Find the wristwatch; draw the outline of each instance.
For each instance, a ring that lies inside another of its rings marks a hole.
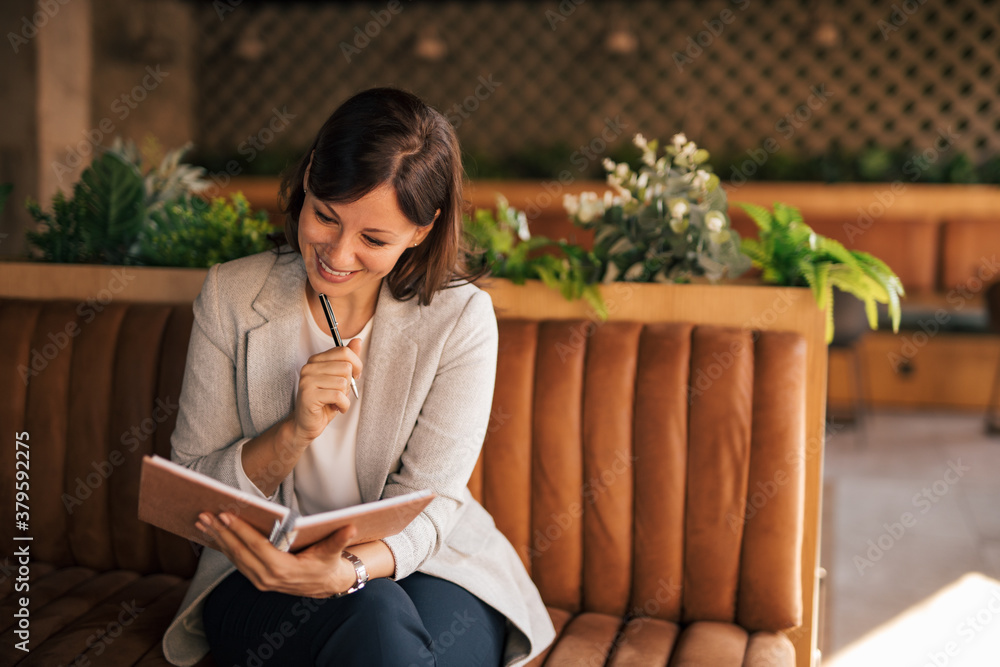
[[[337,598],[353,593],[363,588],[369,580],[369,576],[366,568],[363,562],[355,555],[344,550],[341,555],[352,564],[356,573],[356,581],[350,588],[343,592],[333,595]]]

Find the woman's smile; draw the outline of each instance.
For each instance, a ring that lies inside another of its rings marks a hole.
[[[340,271],[334,269],[317,253],[318,272],[323,278],[329,282],[337,283],[341,283],[345,282],[358,272],[358,270]]]

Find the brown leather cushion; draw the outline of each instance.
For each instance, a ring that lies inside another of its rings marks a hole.
[[[545,653],[529,663],[529,667],[551,666],[607,665],[611,667],[646,667],[650,665],[733,667],[792,667],[795,663],[794,649],[789,639],[780,633],[758,632],[750,633],[735,624],[712,622],[698,622],[683,628],[672,622],[645,617],[634,618],[624,623],[618,617],[590,612],[571,617],[563,610],[548,608],[557,631],[557,639]]]
[[[3,664],[26,667],[61,665],[166,665],[161,646],[163,632],[173,616],[189,584],[188,580],[173,575],[159,574],[144,576],[132,571],[114,570],[99,572],[84,567],[50,568],[41,563],[33,563],[29,601],[30,620],[30,653],[23,653],[14,646],[20,640],[14,633],[13,613],[17,608],[19,593],[8,595],[0,604],[0,654],[11,659]]]

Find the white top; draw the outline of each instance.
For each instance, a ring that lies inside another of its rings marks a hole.
[[[336,416],[327,426],[323,433],[310,444],[295,466],[295,492],[301,514],[306,515],[357,505],[362,502],[358,481],[355,456],[361,401],[364,397],[364,375],[356,380],[360,399],[350,394],[351,404],[347,412]],[[295,377],[311,356],[334,347],[334,340],[328,329],[321,329],[313,317],[304,292],[302,302],[302,323],[296,360]],[[357,336],[362,342],[359,356],[363,364],[366,363],[373,317],[365,325]],[[241,489],[259,497],[266,497],[248,477],[240,464],[238,474]],[[346,346],[353,338],[342,340]]]

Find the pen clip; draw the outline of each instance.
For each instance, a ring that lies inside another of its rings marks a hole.
[[[326,318],[336,345],[339,347],[343,347],[343,343],[334,313],[326,295],[321,293],[319,296],[324,312]]]

